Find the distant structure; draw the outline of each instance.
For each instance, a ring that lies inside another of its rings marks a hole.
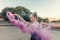
[[[0,21],[4,21],[4,19],[0,13]]]
[[[60,20],[60,18],[48,18],[50,22],[56,20]]]
[[[43,18],[48,18],[49,20],[49,22],[56,20],[60,20],[60,18],[55,18],[51,17],[53,18],[49,17],[40,17]]]

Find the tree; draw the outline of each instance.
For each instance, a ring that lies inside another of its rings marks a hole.
[[[47,18],[43,19],[40,19],[44,22],[49,22],[49,19]]]
[[[10,21],[9,20],[6,16],[6,12],[9,11],[13,13],[14,14],[18,14],[22,16],[26,21],[30,21],[29,18],[30,13],[31,14],[30,10],[26,8],[21,6],[18,6],[14,8],[12,7],[7,7],[2,10],[1,14],[6,21]]]
[[[4,19],[4,20],[9,21],[9,20],[6,16],[6,12],[9,11],[13,13],[14,14],[18,14],[22,17],[27,21],[30,21],[30,17],[29,17],[32,12],[30,12],[30,10],[26,8],[21,6],[16,6],[18,7],[7,7],[2,10],[1,14]],[[44,19],[43,19],[38,16],[37,15],[38,21],[38,22],[42,22],[40,21],[43,20],[43,22],[48,22],[49,21],[48,18]],[[36,16],[37,14],[37,12],[33,12],[35,13]]]
[[[43,18],[38,17],[38,22],[40,23],[42,19]]]
[[[53,22],[60,22],[60,20],[52,20],[54,21],[50,21]]]
[[[45,22],[49,22],[49,19],[48,18],[44,19],[47,21]]]

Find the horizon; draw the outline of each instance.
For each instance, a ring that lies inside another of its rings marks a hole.
[[[1,4],[0,9],[0,13],[2,10],[3,9],[6,7],[12,7],[21,6],[25,7],[31,11],[31,12],[35,12],[35,11],[39,14],[37,15],[41,17],[54,18],[60,18],[60,1],[58,0],[37,0],[39,1],[35,0],[28,0],[30,1],[26,0],[17,0],[19,1],[15,0],[0,0],[0,6]]]
[[[53,21],[56,20],[54,21],[60,20],[60,18],[48,17],[40,17],[44,19],[47,18],[50,20],[48,21]]]

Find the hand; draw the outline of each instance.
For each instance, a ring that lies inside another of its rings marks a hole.
[[[13,14],[13,15],[18,17],[19,18],[21,16],[17,14]]]
[[[13,15],[18,17],[19,20],[25,23],[27,22],[21,17],[21,16],[17,14],[13,14]]]
[[[15,16],[20,16],[17,14],[12,14]]]

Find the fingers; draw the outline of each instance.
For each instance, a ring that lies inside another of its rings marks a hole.
[[[14,15],[9,11],[7,11],[6,16],[11,19],[14,19]]]
[[[12,15],[16,15],[18,14],[14,14]]]

